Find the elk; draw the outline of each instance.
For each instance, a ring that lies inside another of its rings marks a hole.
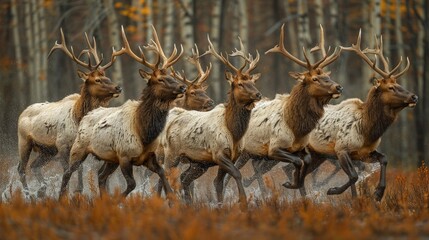
[[[83,82],[80,89],[80,94],[74,94],[67,96],[61,100],[56,102],[35,103],[25,109],[21,114],[18,121],[18,145],[20,160],[18,170],[24,191],[28,191],[28,187],[26,177],[26,168],[32,151],[37,153],[35,160],[30,164],[31,169],[36,175],[38,181],[42,186],[37,193],[40,197],[45,194],[46,184],[42,175],[41,168],[50,161],[59,160],[65,172],[67,168],[67,160],[70,154],[70,150],[76,135],[78,126],[81,120],[88,112],[101,106],[107,106],[110,100],[119,96],[123,89],[114,83],[105,75],[105,71],[113,64],[117,56],[122,53],[113,50],[110,62],[102,66],[103,59],[98,56],[97,48],[95,38],[93,38],[93,46],[90,42],[86,33],[85,34],[87,44],[89,48],[84,50],[76,57],[72,48],[68,49],[62,29],[61,30],[61,44],[56,42],[50,51],[48,57],[57,49],[61,50],[76,63],[82,67],[87,69],[88,73],[77,69],[78,76]],[[81,55],[88,55],[88,63],[80,60]],[[79,180],[79,188],[82,189],[82,173],[80,169]],[[95,66],[91,62],[91,54],[95,62]]]
[[[72,174],[86,158],[88,154],[92,154],[98,159],[106,162],[98,173],[98,177],[100,192],[106,191],[106,180],[119,166],[127,183],[127,189],[121,194],[125,197],[134,189],[136,185],[133,175],[133,165],[138,166],[143,165],[152,171],[158,174],[163,183],[166,195],[172,192],[171,188],[165,177],[164,171],[157,161],[155,152],[158,145],[158,136],[164,127],[171,103],[178,97],[182,97],[186,89],[185,85],[176,81],[168,72],[170,67],[177,62],[183,53],[183,47],[178,55],[176,45],[168,58],[162,48],[155,28],[152,26],[154,38],[145,48],[156,53],[157,59],[155,63],[149,63],[140,47],[141,58],[132,51],[122,26],[122,38],[124,45],[120,51],[125,53],[138,62],[149,68],[150,72],[140,69],[139,72],[142,78],[147,79],[147,86],[143,89],[142,96],[139,101],[128,101],[118,108],[101,108],[92,112],[82,119],[76,139],[72,147],[69,163],[69,167],[63,176],[60,192],[60,197],[65,194],[66,187]]]
[[[349,181],[342,186],[330,188],[326,194],[330,195],[343,193],[351,185],[352,196],[356,196],[355,182],[359,179],[351,161],[359,161],[371,163],[380,162],[380,179],[373,196],[378,202],[382,199],[386,185],[386,168],[388,162],[384,154],[377,151],[382,135],[397,118],[400,111],[407,107],[414,107],[417,103],[418,97],[401,86],[397,81],[410,67],[410,63],[408,57],[405,69],[398,71],[402,63],[402,56],[397,65],[390,70],[389,64],[383,53],[383,46],[382,37],[376,40],[376,45],[374,49],[361,50],[361,30],[356,43],[349,47],[340,47],[344,50],[354,52],[370,66],[380,77],[374,81],[374,85],[369,91],[365,103],[356,98],[346,100],[336,105],[330,105],[325,108],[325,115],[310,136],[308,148],[312,159],[312,169],[316,168],[328,157],[333,157],[338,160],[342,169],[349,176]],[[376,58],[373,62],[367,55],[374,54]],[[381,59],[382,67],[378,67],[377,58]]]
[[[341,49],[336,48],[329,57],[325,49],[324,34],[322,26],[320,26],[320,44],[312,49],[311,52],[317,51],[321,51],[322,55],[322,59],[313,64],[310,63],[305,48],[303,48],[305,62],[299,59],[288,52],[284,46],[284,24],[281,28],[279,44],[267,51],[266,53],[280,53],[299,65],[307,69],[306,71],[298,73],[290,73],[291,76],[297,80],[290,93],[285,95],[277,95],[275,99],[257,104],[252,113],[249,124],[249,129],[244,136],[244,150],[245,152],[239,160],[237,166],[244,166],[247,161],[252,158],[258,161],[269,159],[276,161],[292,163],[295,168],[293,183],[289,182],[284,183],[283,186],[287,188],[298,188],[302,186],[304,178],[303,177],[308,164],[309,158],[305,152],[305,148],[308,142],[309,134],[316,126],[319,120],[324,114],[324,107],[331,99],[340,97],[342,90],[342,86],[330,79],[330,72],[325,72],[323,68],[334,62],[340,55]]]
[[[198,73],[196,77],[192,80],[188,80],[184,72],[182,77],[181,73],[173,72],[175,78],[180,80],[187,85],[187,89],[182,98],[178,98],[173,102],[173,106],[182,108],[187,110],[206,111],[212,110],[214,107],[214,101],[208,96],[206,91],[208,86],[206,83],[212,67],[211,63],[204,72],[199,59],[200,59],[199,51],[197,45],[194,46],[196,47],[192,49],[192,55],[187,58],[190,63],[196,67]],[[158,145],[157,154],[158,160],[162,165],[164,161],[164,150],[162,144]],[[146,171],[142,178],[147,179],[152,175],[153,171]],[[162,143],[165,136],[165,131],[160,132],[160,143]],[[158,192],[160,195],[162,188],[161,190],[162,184],[158,184]],[[169,115],[167,118],[166,125],[168,125],[171,118]]]
[[[213,110],[207,112],[189,111],[175,107],[170,113],[171,120],[166,127],[166,135],[164,144],[165,162],[164,166],[167,171],[178,164],[181,159],[185,159],[191,163],[190,167],[181,174],[180,178],[186,201],[191,201],[189,189],[191,183],[198,178],[212,166],[218,165],[219,169],[215,182],[218,201],[223,202],[223,179],[226,173],[232,175],[236,181],[238,188],[240,201],[243,207],[247,206],[246,194],[241,182],[241,175],[233,163],[240,154],[242,147],[242,137],[247,129],[251,112],[256,102],[260,100],[262,96],[255,86],[255,82],[261,75],[249,73],[255,69],[260,57],[258,51],[255,58],[250,54],[246,55],[240,38],[240,50],[235,50],[228,56],[237,56],[244,59],[244,64],[239,68],[235,67],[228,58],[216,52],[208,36],[209,47],[205,54],[212,54],[234,72],[225,71],[225,76],[231,87],[226,104],[217,105]],[[248,64],[248,69],[244,70]]]

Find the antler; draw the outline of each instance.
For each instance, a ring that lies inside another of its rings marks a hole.
[[[67,46],[62,28],[60,28],[61,38],[61,44],[60,44],[56,41],[54,45],[50,51],[48,55],[48,58],[56,49],[60,49],[68,56],[74,61],[83,67],[88,68],[86,69],[92,70],[91,65],[80,60],[79,59],[79,58],[75,56],[73,49],[73,47],[69,48],[72,49],[69,51]]]
[[[249,63],[249,67],[246,71],[245,74],[250,74],[250,72],[256,68],[256,66],[260,58],[259,52],[256,50],[256,58],[254,59],[252,55],[250,53],[246,55],[244,48],[244,46],[240,37],[238,37],[240,44],[240,50],[235,49],[235,53],[233,50],[233,53],[229,55],[232,56],[238,56],[242,57],[245,61],[243,66],[240,68],[240,72],[243,70],[246,65],[246,63]]]
[[[196,66],[198,73],[194,80],[191,81],[187,79],[184,72],[183,73],[183,77],[179,72],[173,71],[173,76],[178,79],[185,83],[189,86],[193,84],[200,85],[204,83],[207,79],[210,73],[212,66],[210,62],[209,66],[206,69],[206,71],[204,71],[199,60],[200,57],[197,45],[195,43],[195,48],[192,48],[192,55],[187,58],[188,61],[192,64]]]
[[[319,49],[322,53],[322,59],[313,64],[311,64],[308,58],[307,53],[305,47],[303,47],[303,53],[306,61],[305,62],[301,60],[294,56],[285,49],[284,44],[284,25],[283,23],[281,30],[279,44],[265,52],[264,54],[277,52],[282,54],[290,59],[299,65],[305,67],[310,71],[317,68],[322,68],[330,64],[336,60],[340,56],[341,49],[335,48],[335,50],[329,57],[326,53],[330,51],[330,47],[326,52],[324,44],[325,44],[323,27],[320,25],[321,32],[320,33],[320,43],[315,47],[310,50],[310,52],[319,51]]]
[[[240,45],[240,50],[236,49],[232,52],[229,56],[238,56],[242,57],[245,61],[243,65],[243,66],[238,69],[230,62],[229,61],[227,53],[226,58],[222,54],[218,54],[214,48],[214,47],[208,35],[209,48],[202,56],[207,54],[211,54],[213,55],[220,60],[225,64],[228,66],[239,75],[241,75],[242,71],[245,67],[248,62],[249,64],[249,69],[243,73],[248,74],[256,67],[256,65],[259,60],[260,56],[257,50],[257,55],[255,59],[253,59],[253,56],[249,53],[247,57],[245,53],[244,52],[244,47],[240,38],[239,37]]]
[[[160,69],[167,69],[172,65],[177,62],[183,53],[183,47],[181,44],[181,51],[177,56],[177,49],[175,44],[172,54],[167,58],[163,51],[156,31],[153,25],[152,26],[155,40],[151,40],[151,42],[143,48],[154,51],[157,55],[157,61],[153,64],[148,62],[140,46],[139,49],[141,57],[137,56],[131,49],[130,45],[127,39],[123,26],[121,26],[122,38],[125,45],[123,49],[125,53],[126,53],[135,60],[140,63],[141,63],[149,68],[154,71]],[[163,65],[159,69],[159,65],[161,61],[161,57],[163,61]]]
[[[60,29],[61,37],[61,45],[56,41],[54,45],[50,51],[48,57],[51,55],[54,50],[59,49],[63,50],[66,54],[68,56],[74,60],[75,62],[91,71],[97,69],[103,71],[110,67],[115,61],[117,56],[122,54],[122,51],[115,51],[115,47],[112,47],[112,52],[111,61],[103,66],[101,64],[103,60],[103,55],[100,60],[98,55],[96,43],[94,36],[93,39],[93,46],[90,42],[87,34],[85,32],[86,41],[89,49],[83,49],[77,58],[74,53],[73,47],[70,46],[71,52],[68,50],[62,28]],[[88,63],[81,61],[80,58],[84,53],[88,54]],[[91,65],[91,53],[93,55],[95,62],[96,60],[96,65]]]
[[[361,48],[361,29],[359,32],[356,44],[354,44],[350,47],[340,47],[345,50],[353,51],[359,55],[368,65],[384,78],[386,79],[391,77],[398,78],[404,74],[408,70],[410,66],[410,62],[407,56],[407,63],[406,67],[402,71],[395,75],[394,74],[399,68],[402,62],[402,55],[398,64],[390,71],[389,68],[388,60],[384,57],[383,52],[383,46],[382,37],[380,37],[380,42],[376,36],[375,39],[376,45],[375,49],[371,49],[367,48],[362,51]],[[379,56],[384,66],[384,70],[380,69],[377,65],[377,56]],[[365,54],[375,54],[375,60],[374,62]]]

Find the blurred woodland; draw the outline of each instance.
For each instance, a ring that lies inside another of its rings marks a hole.
[[[287,93],[295,82],[289,75],[289,71],[302,71],[302,68],[279,54],[264,54],[266,50],[278,44],[280,27],[285,24],[285,47],[294,55],[302,58],[302,46],[309,50],[319,42],[319,23],[324,26],[327,46],[349,46],[356,41],[359,29],[362,29],[362,48],[374,46],[374,36],[383,36],[384,55],[389,57],[392,66],[399,62],[400,56],[409,57],[411,66],[407,73],[397,82],[419,96],[419,102],[414,109],[403,109],[397,121],[384,136],[380,150],[387,155],[390,162],[401,167],[416,167],[424,160],[429,161],[429,124],[429,64],[429,1],[425,0],[258,0],[121,0],[0,0],[0,110],[0,154],[17,154],[17,120],[22,110],[32,103],[59,100],[71,93],[79,92],[81,81],[76,73],[77,67],[62,51],[54,52],[49,59],[47,54],[56,41],[60,42],[60,28],[63,29],[68,46],[73,46],[77,54],[86,47],[84,33],[96,38],[98,49],[105,55],[105,61],[109,61],[113,45],[118,50],[121,46],[120,28],[123,24],[133,50],[147,44],[152,37],[151,25],[155,26],[167,55],[173,48],[173,44],[184,46],[185,56],[190,54],[195,43],[203,54],[207,48],[207,34],[219,51],[230,53],[240,45],[236,36],[240,36],[246,49],[254,55],[257,49],[262,56],[255,71],[262,74],[257,86],[266,97],[273,98],[276,93]],[[364,100],[374,74],[370,67],[354,54],[343,52],[338,60],[330,66],[331,78],[344,86],[344,94],[332,103],[355,97]],[[124,88],[123,94],[111,105],[119,105],[128,99],[137,99],[145,85],[145,81],[138,74],[140,65],[127,56],[120,56],[106,75]],[[213,66],[208,82],[210,96],[218,103],[224,102],[228,82],[224,80],[224,67],[220,62],[207,56],[202,58],[203,67],[211,62]],[[174,70],[184,70],[187,76],[195,76],[194,69],[183,57]]]

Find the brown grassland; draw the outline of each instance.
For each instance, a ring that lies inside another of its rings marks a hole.
[[[177,199],[172,199],[169,205],[167,200],[155,196],[146,198],[134,195],[124,199],[117,195],[91,198],[81,195],[77,195],[59,200],[51,199],[32,201],[25,201],[19,192],[14,193],[10,200],[0,203],[0,239],[381,239],[408,239],[429,237],[429,169],[424,165],[417,170],[407,172],[391,168],[388,172],[388,186],[382,202],[375,202],[371,196],[378,180],[378,173],[372,176],[359,185],[360,194],[358,198],[352,200],[349,194],[329,197],[327,201],[319,202],[304,198],[286,202],[277,189],[266,179],[272,193],[270,198],[261,200],[249,198],[249,209],[241,211],[238,203],[227,203],[222,206],[212,207],[201,201],[190,205],[183,204]],[[94,183],[91,190],[96,192]]]

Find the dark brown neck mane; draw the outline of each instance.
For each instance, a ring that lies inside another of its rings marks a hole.
[[[316,98],[309,95],[306,88],[306,85],[302,83],[297,83],[292,89],[290,95],[284,108],[284,116],[288,116],[285,120],[287,124],[291,129],[295,137],[295,139],[299,139],[307,135],[315,128],[317,123],[324,113],[324,107],[329,101],[331,97],[321,98]]]
[[[241,140],[245,133],[248,127],[251,114],[251,110],[248,110],[244,105],[240,105],[235,98],[231,90],[228,100],[226,104],[225,115],[226,124],[228,129],[232,134],[234,143],[236,143]]]
[[[398,109],[393,109],[383,104],[380,98],[381,96],[381,91],[374,87],[369,91],[366,102],[363,105],[363,112],[361,130],[365,138],[366,143],[370,144],[378,140],[384,133],[387,129],[396,119],[399,113],[402,108]]]
[[[147,86],[143,91],[139,106],[137,108],[135,117],[136,119],[136,129],[140,136],[141,141],[143,145],[147,145],[153,142],[158,136],[163,129],[165,125],[171,102],[175,99],[162,100],[154,95],[153,87]]]
[[[80,97],[77,100],[73,108],[73,115],[76,122],[79,123],[86,114],[92,110],[97,108],[100,107],[106,107],[110,101],[111,97],[109,97],[102,99],[95,97],[90,95],[89,90],[85,84],[85,83],[81,85]]]

